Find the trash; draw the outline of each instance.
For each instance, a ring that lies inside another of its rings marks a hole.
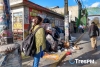
[[[64,48],[62,48],[61,51],[64,51]]]
[[[60,49],[62,47],[59,46],[56,48]]]
[[[55,60],[58,60],[59,58],[60,57],[56,54],[47,54],[43,56],[43,58]]]
[[[66,64],[65,62],[64,64]]]
[[[66,48],[64,51],[68,51]]]
[[[74,41],[76,40],[76,37],[71,36],[71,40]]]
[[[61,50],[58,50],[58,52],[61,52]]]
[[[72,52],[68,51],[67,50],[66,55],[71,55],[71,53]]]
[[[73,47],[73,49],[78,50],[80,50],[80,47],[76,45],[76,46]]]
[[[65,42],[64,44],[65,48],[69,48],[70,44],[69,42]]]
[[[63,39],[64,39],[64,33],[60,33],[60,38]]]
[[[53,54],[57,52],[51,52]]]
[[[73,53],[77,52],[73,49],[73,48],[69,50]]]
[[[74,46],[73,49],[76,49]]]

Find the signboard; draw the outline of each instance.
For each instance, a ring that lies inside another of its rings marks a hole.
[[[40,12],[40,11],[30,8],[29,7],[29,12],[30,16],[37,16]]]
[[[13,13],[13,30],[14,40],[23,40],[23,25],[22,12],[15,12],[17,13]]]
[[[88,13],[88,16],[91,15],[89,16],[94,15],[100,15],[100,7],[89,7],[91,8],[87,8],[87,12],[85,13]]]
[[[43,13],[35,9],[31,8],[29,8],[29,21],[30,23],[30,19],[34,17],[35,16],[37,16],[41,13]]]

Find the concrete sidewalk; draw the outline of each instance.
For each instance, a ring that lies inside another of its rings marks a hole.
[[[64,58],[65,58],[65,56],[66,52],[62,52],[58,53],[58,52],[54,54],[59,56],[59,59],[57,60],[45,58],[41,58],[40,60],[39,67],[56,67],[60,61]],[[22,60],[22,66],[25,67],[32,67],[33,62],[33,58],[31,57],[27,58],[26,58]]]
[[[39,67],[57,67],[57,66],[62,60],[62,59],[66,57],[66,52],[64,51],[62,52],[58,52],[54,54],[56,54],[60,57],[59,58],[58,60],[47,59],[41,58]],[[22,63],[23,67],[32,67],[33,62],[33,58],[27,58],[23,60],[22,59]],[[70,34],[75,37],[76,37],[76,39],[78,39],[83,36],[84,32],[83,34],[75,33]],[[77,40],[76,40],[76,41],[77,41]]]
[[[76,50],[76,53],[71,54],[73,55],[66,56],[66,58],[61,62],[62,63],[57,66],[61,67],[100,67],[100,37],[98,37],[98,42],[97,43],[98,47],[97,45],[97,50],[93,50],[91,46],[90,39],[88,33],[85,33],[83,37],[82,36],[81,41],[80,41],[76,44],[83,48],[84,49],[78,50]],[[74,59],[85,60],[89,60],[87,59],[94,60],[95,63],[76,63],[72,64],[70,63],[74,61],[76,60]],[[70,62],[70,59],[72,59],[71,62]]]
[[[76,44],[78,41],[79,43],[79,41],[85,33],[71,33],[71,36],[75,37],[76,39],[74,43]]]
[[[59,56],[59,59],[58,60],[52,59],[50,59],[48,58],[49,59],[41,58],[40,62],[40,66],[38,67],[55,67],[59,64],[60,60],[61,62],[64,57],[65,59],[65,56],[66,52],[65,51],[61,52],[58,52],[54,54]]]

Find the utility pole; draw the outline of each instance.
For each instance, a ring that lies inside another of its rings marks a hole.
[[[11,35],[12,30],[11,32],[12,29],[10,29],[11,27],[11,22],[10,18],[11,20],[10,13],[10,7],[9,0],[0,0],[0,34],[1,38],[0,38],[2,41],[2,43],[0,44],[5,44],[12,43],[12,39],[13,39]],[[5,31],[6,31],[6,32],[5,33]],[[2,40],[2,39],[3,39],[4,40]]]
[[[65,41],[68,45],[69,43],[69,33],[70,35],[69,30],[69,21],[68,8],[68,0],[64,0],[65,5],[64,6],[64,12],[65,18],[64,16],[65,20],[64,18],[65,28]]]
[[[77,0],[78,4],[78,12],[79,10],[78,15],[77,27],[78,27],[80,23],[81,15],[82,5],[80,1],[81,0]]]
[[[11,0],[0,0],[0,67],[2,66],[3,67],[22,67],[21,60],[21,56],[20,45],[17,43],[13,43],[12,39],[13,41],[13,36],[11,35],[12,31],[11,27],[12,29],[11,25],[12,27],[11,23],[13,22],[11,22],[10,11],[10,2],[9,1]]]

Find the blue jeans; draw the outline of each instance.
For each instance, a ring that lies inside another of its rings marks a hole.
[[[40,59],[43,55],[42,47],[40,47],[40,52],[39,53],[34,55],[33,58],[34,58],[33,67],[38,67]]]

